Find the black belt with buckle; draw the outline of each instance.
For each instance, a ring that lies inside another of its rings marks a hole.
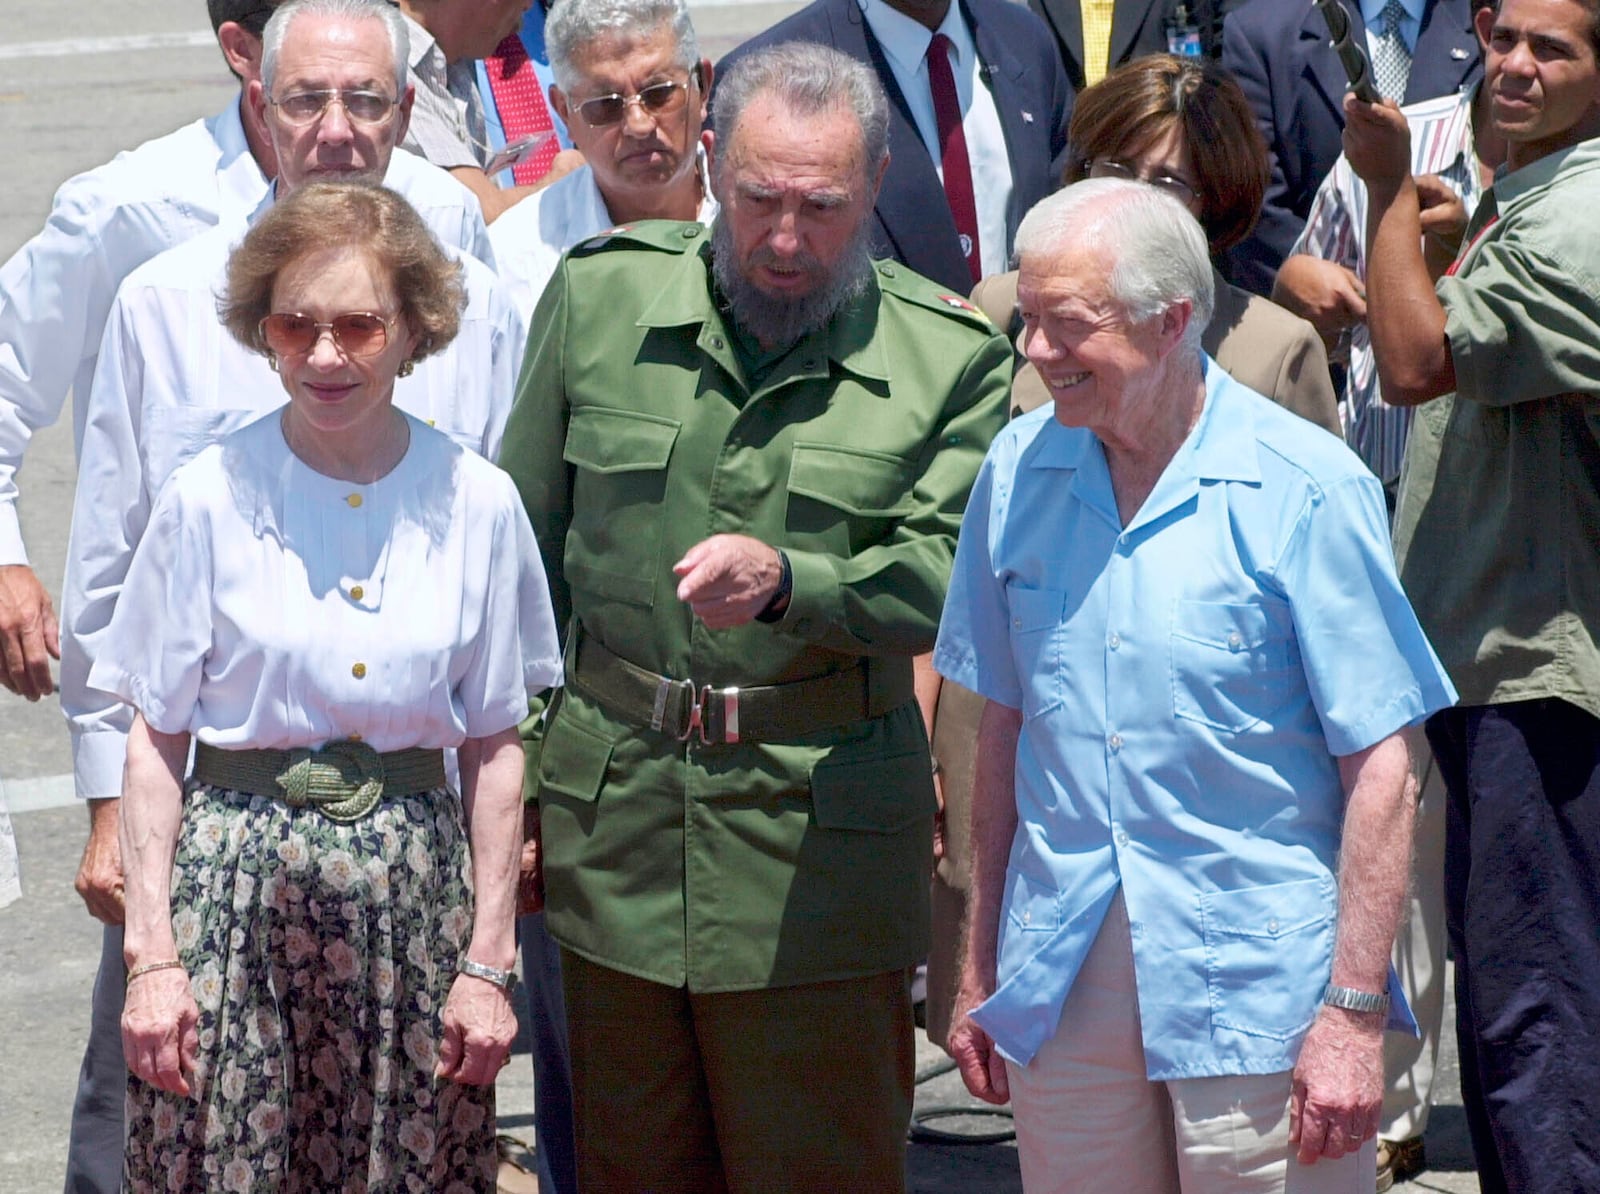
[[[788,683],[747,687],[714,687],[658,675],[617,655],[575,626],[567,671],[568,682],[627,722],[685,740],[697,733],[702,744],[790,740],[835,726],[876,717],[914,698],[909,668],[901,669],[901,680],[890,672],[888,683],[870,684],[866,660],[840,671]]]

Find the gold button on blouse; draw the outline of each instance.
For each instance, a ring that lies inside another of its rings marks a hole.
[[[357,508],[361,506],[363,501],[361,494],[357,493],[352,493],[347,496],[346,501],[351,508]]]
[[[364,595],[364,587],[358,584],[351,587],[349,594],[353,600],[360,601]]]
[[[367,673],[367,668],[365,664],[361,662],[356,662],[352,668],[352,675],[358,679],[364,678]]]

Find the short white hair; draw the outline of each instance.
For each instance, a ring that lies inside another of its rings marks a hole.
[[[1199,223],[1179,201],[1149,184],[1127,180],[1087,179],[1064,188],[1037,203],[1023,219],[1014,241],[1017,258],[1054,254],[1074,246],[1104,255],[1112,263],[1107,285],[1112,296],[1135,322],[1142,322],[1185,300],[1191,304],[1192,314],[1183,343],[1198,352],[1202,336],[1215,308],[1215,287],[1207,240]]]
[[[583,80],[574,60],[587,57],[594,42],[609,35],[630,39],[647,39],[663,29],[671,32],[674,45],[674,64],[691,73],[699,63],[700,51],[685,0],[556,0],[548,12],[544,29],[545,46],[556,83],[569,96]]]
[[[375,21],[383,26],[394,60],[396,98],[404,97],[408,81],[409,35],[403,18],[397,8],[383,0],[289,0],[276,8],[263,31],[261,75],[264,89],[271,94],[280,55],[292,22],[302,14],[352,22]]]

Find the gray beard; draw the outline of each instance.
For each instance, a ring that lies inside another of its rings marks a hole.
[[[736,326],[768,349],[788,348],[828,324],[843,306],[866,292],[872,278],[873,264],[869,249],[868,225],[865,219],[831,271],[806,254],[793,263],[809,270],[818,283],[804,296],[773,296],[762,290],[742,273],[727,223],[720,218],[714,223],[712,251],[713,276]],[[771,250],[758,250],[751,266],[764,265]]]

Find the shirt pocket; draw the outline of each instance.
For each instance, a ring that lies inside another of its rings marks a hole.
[[[881,541],[886,525],[912,512],[913,469],[910,463],[892,454],[828,444],[798,442],[792,449],[788,480],[787,529],[795,546],[849,556],[866,546]]]
[[[1066,594],[1059,590],[1007,585],[1006,602],[1011,622],[1009,635],[1016,673],[1023,685],[1023,713],[1026,718],[1036,717],[1057,707],[1062,702],[1064,617]]]
[[[1238,890],[1203,893],[1199,896],[1212,1023],[1215,1027],[1281,1041],[1292,1039],[1304,1031],[1315,1017],[1331,968],[1337,902],[1332,878],[1301,880]]]
[[[207,447],[262,415],[264,411],[253,409],[225,409],[173,406],[153,406],[143,415],[144,425],[139,439],[144,462],[147,492],[153,500],[174,471],[198,455]]]
[[[1180,600],[1175,608],[1170,643],[1174,716],[1231,732],[1243,731],[1258,723],[1290,699],[1294,669],[1290,666],[1292,624],[1287,604],[1232,603]]]
[[[667,468],[681,425],[678,421],[636,412],[581,406],[572,411],[562,456],[577,472],[573,486],[573,521],[566,541],[565,574],[571,585],[606,598],[646,607],[652,606],[654,587],[660,567]]]
[[[891,757],[856,759],[824,759],[813,766],[810,779],[814,818],[819,829],[875,834],[895,834],[932,819],[937,805],[926,755],[906,754]]]

